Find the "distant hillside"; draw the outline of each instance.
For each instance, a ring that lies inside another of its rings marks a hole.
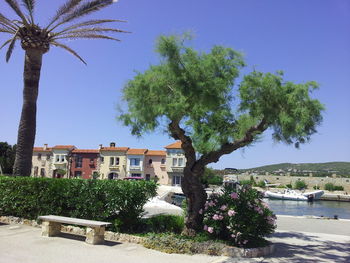
[[[350,175],[350,162],[329,162],[325,163],[302,163],[298,164],[288,163],[283,163],[258,167],[254,168],[246,169],[241,169],[240,172],[259,173],[265,173],[267,172],[271,174],[284,174],[289,173],[292,175],[299,175],[313,173],[314,175],[325,176],[333,174],[342,175],[346,176]]]

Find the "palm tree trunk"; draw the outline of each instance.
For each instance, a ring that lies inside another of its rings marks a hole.
[[[33,148],[35,139],[36,129],[36,105],[38,94],[38,90],[43,52],[39,50],[29,49],[25,51],[24,79],[23,100],[22,112],[19,126],[15,161],[13,174],[16,176],[30,176],[31,172]]]
[[[184,178],[182,184],[182,190],[186,197],[187,203],[187,215],[185,219],[185,228],[183,234],[190,236],[194,236],[197,232],[203,230],[203,215],[198,212],[203,208],[207,198],[207,195],[201,182],[200,183],[200,178],[204,172],[204,166],[201,170],[196,172],[192,171],[186,167],[184,170]]]

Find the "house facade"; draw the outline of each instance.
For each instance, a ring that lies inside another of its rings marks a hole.
[[[32,169],[31,173],[33,177],[51,177],[51,168],[52,156],[52,152],[51,147],[50,149],[46,143],[43,147],[34,147],[33,149],[32,164]]]
[[[148,150],[146,154],[145,155],[144,164],[145,162],[144,169],[145,179],[148,180],[154,180],[158,182],[160,184],[167,185],[170,183],[169,182],[166,170],[166,152],[162,151]]]
[[[167,180],[169,180],[168,184],[171,185],[176,186],[180,186],[182,182],[183,178],[183,172],[186,162],[185,156],[183,151],[181,147],[181,143],[182,142],[178,141],[165,147],[166,151],[166,171],[168,175],[169,179]]]
[[[99,150],[87,149],[75,149],[71,151],[70,160],[70,172],[68,176],[70,178],[74,178],[91,179],[98,176],[98,166],[99,154]]]
[[[127,158],[126,171],[127,177],[139,177],[145,179],[144,169],[144,165],[145,155],[146,154],[148,150],[146,149],[128,149],[127,154]]]
[[[127,147],[116,147],[115,143],[111,143],[109,147],[103,147],[103,145],[100,145],[99,150],[99,169],[100,179],[124,179],[126,176],[126,167],[127,159],[126,154],[129,148]]]
[[[52,178],[69,178],[70,174],[70,161],[71,153],[76,147],[73,145],[57,145],[53,147],[52,148],[52,155],[53,155],[51,164]]]

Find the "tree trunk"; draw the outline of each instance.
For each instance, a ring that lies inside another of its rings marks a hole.
[[[36,105],[38,94],[38,90],[42,61],[43,51],[33,49],[29,49],[25,51],[24,79],[23,100],[22,112],[19,127],[17,141],[16,155],[13,174],[16,176],[30,176],[31,172],[33,148],[35,139],[36,127]]]
[[[200,181],[200,177],[204,174],[204,167],[198,171],[195,172],[190,169],[186,167],[184,170],[184,178],[182,184],[182,189],[187,199],[187,215],[185,219],[185,228],[182,234],[193,236],[199,231],[203,230],[203,215],[199,213],[200,209],[203,209],[205,203],[207,198],[207,195]]]

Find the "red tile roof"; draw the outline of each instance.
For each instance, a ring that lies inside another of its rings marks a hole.
[[[176,141],[176,142],[169,145],[164,148],[168,149],[181,149],[182,142],[180,141]]]
[[[45,151],[44,148],[45,147],[34,147],[33,150],[33,152],[50,152],[51,150],[51,148],[47,147]]]
[[[76,153],[99,153],[99,150],[93,149],[75,149],[71,152]]]
[[[55,149],[72,149],[77,148],[73,145],[57,145],[51,148]]]
[[[129,148],[127,147],[103,147],[99,150],[102,151],[121,151],[125,152],[128,151]]]
[[[146,149],[129,149],[127,152],[128,155],[141,155],[145,154],[148,150]]]
[[[166,152],[165,151],[151,150],[147,150],[149,151],[145,154],[151,156],[165,156],[166,154]]]

